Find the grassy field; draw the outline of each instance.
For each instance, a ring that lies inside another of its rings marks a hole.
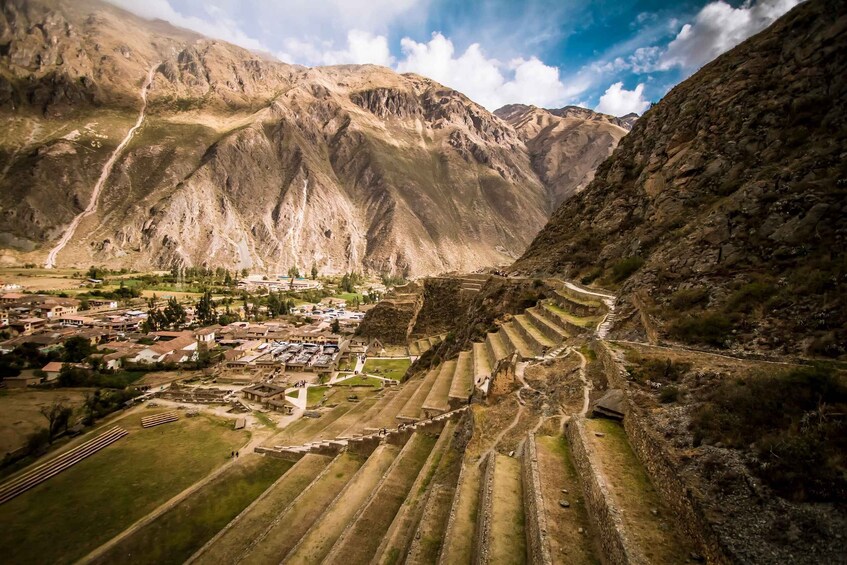
[[[360,304],[364,303],[363,295],[359,293],[353,293],[341,292],[343,293],[338,293],[332,296],[332,298],[342,299],[346,301],[348,309],[352,309],[354,305],[354,301],[358,298]]]
[[[316,405],[323,399],[324,395],[328,388],[324,386],[319,386],[315,387],[309,387],[307,390],[307,406],[311,407]]]
[[[524,508],[522,502],[521,463],[513,458],[498,454],[494,471],[494,486],[492,496],[492,514],[497,517],[492,524],[490,554],[491,563],[509,563],[514,564],[526,562],[526,545]]]
[[[357,376],[334,383],[334,386],[346,386],[355,387],[359,386],[370,387],[380,387],[383,385],[383,381],[376,378],[364,376]]]
[[[1,268],[0,277],[6,283],[21,285],[24,289],[35,292],[53,290],[59,290],[78,289],[80,284],[85,281],[83,273],[76,269],[46,269],[38,268],[32,269],[10,268]]]
[[[277,479],[291,467],[294,463],[278,459],[250,454],[228,469],[157,519],[121,542],[96,563],[117,563],[124,562],[158,564],[181,564],[234,518]]]
[[[231,423],[203,415],[148,429],[141,429],[140,418],[155,412],[144,409],[115,422],[130,432],[128,436],[24,494],[0,506],[0,546],[6,548],[4,558],[11,563],[64,563],[76,560],[110,539],[167,500],[199,480],[227,461],[230,451],[240,449],[249,438],[249,432],[232,430]]]
[[[400,450],[396,446],[384,444],[378,447],[365,462],[359,472],[353,477],[333,503],[317,520],[314,525],[301,540],[299,545],[286,559],[286,563],[307,565],[322,562],[329,552],[335,542],[361,506],[365,502]]]
[[[245,559],[245,563],[277,563],[302,539],[312,525],[323,516],[324,512],[363,464],[362,457],[346,452],[333,459],[329,465],[326,473],[313,482],[287,509],[280,519],[268,525],[266,533],[252,549]],[[216,565],[220,562],[201,560],[201,563],[212,563]],[[367,461],[371,461],[375,457],[372,455]],[[351,512],[356,510],[352,507]]]
[[[333,461],[330,457],[313,454],[307,454],[276,483],[247,511],[240,515],[239,519],[211,544],[205,550],[198,558],[198,563],[235,563],[241,554],[285,509],[301,492],[305,490],[318,474]]]
[[[396,359],[386,359],[368,358],[364,364],[363,373],[372,374],[377,375],[384,378],[388,378],[396,380],[402,380],[411,363],[408,358]]]
[[[635,545],[639,547],[650,562],[661,563],[683,563],[693,547],[675,531],[674,513],[664,508],[658,495],[643,467],[632,450],[623,427],[619,423],[603,419],[588,419],[585,426],[596,451],[602,472],[606,476],[613,497],[622,512],[628,535]],[[597,432],[604,433],[603,437],[596,437]],[[650,509],[658,509],[657,514],[652,513]]]
[[[42,406],[49,406],[56,398],[75,409],[74,419],[80,414],[80,410],[84,402],[85,393],[94,389],[73,388],[65,388],[49,390],[29,389],[0,389],[0,457],[25,445],[28,435],[40,429],[47,427],[47,420],[39,411]]]
[[[585,533],[589,531],[588,518],[578,475],[571,459],[570,448],[563,436],[536,436],[536,440],[539,473],[541,479],[544,508],[540,510],[546,514],[550,549],[554,559],[577,565],[595,565],[599,562],[594,555],[590,535],[578,533],[580,526]],[[570,503],[570,508],[562,508],[559,503],[563,498]]]

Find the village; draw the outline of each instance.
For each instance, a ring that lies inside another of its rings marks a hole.
[[[124,299],[84,297],[78,299],[64,287],[62,292],[48,290],[30,291],[25,284],[4,284],[0,300],[0,389],[38,392],[37,398],[72,397],[75,390],[103,387],[124,402],[110,409],[119,409],[143,402],[157,401],[172,406],[223,404],[236,414],[269,413],[271,418],[300,417],[318,393],[338,383],[364,377],[366,362],[371,384],[395,386],[413,360],[406,348],[385,348],[379,340],[355,337],[356,330],[371,304],[360,304],[368,294],[342,293],[334,297],[323,287],[326,281],[332,286],[332,279],[316,280],[286,276],[246,275],[234,282],[233,293],[240,293],[238,305],[232,296],[216,295],[203,307],[203,297],[176,293]],[[37,422],[18,422],[22,429],[3,445],[5,462],[25,455]],[[392,367],[400,361],[401,371],[385,371],[379,361],[383,355]],[[86,279],[79,284],[83,289],[104,284],[101,279]],[[366,292],[377,296],[375,288],[384,291],[384,285],[370,280]],[[279,297],[303,295],[316,301]],[[77,406],[72,420],[84,420]],[[172,310],[178,311],[174,320],[164,321]],[[70,432],[83,429],[71,421]],[[357,290],[345,279],[346,290]]]

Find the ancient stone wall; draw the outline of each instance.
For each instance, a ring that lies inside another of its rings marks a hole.
[[[598,540],[606,562],[618,565],[637,565],[650,562],[636,550],[626,536],[620,511],[615,504],[603,477],[599,474],[595,456],[587,437],[583,418],[579,416],[569,420],[565,428],[565,434],[569,443],[574,464],[580,479],[591,525]]]
[[[587,317],[600,316],[606,313],[606,309],[604,305],[587,305],[577,301],[584,300],[586,296],[563,285],[554,296],[554,300],[557,305],[576,316],[583,317]]]
[[[479,502],[472,562],[478,565],[486,565],[488,561],[491,531],[493,495],[493,484],[496,461],[496,452],[492,452],[487,456],[482,469],[481,479],[479,485]]]
[[[547,538],[547,525],[540,481],[540,475],[534,434],[530,431],[525,442],[522,457],[522,469],[523,497],[527,543],[527,548],[529,563],[547,565],[552,563],[549,545]]]
[[[385,345],[405,345],[408,341],[411,333],[423,304],[423,294],[417,285],[410,284],[403,287],[404,293],[396,292],[383,299],[375,306],[367,312],[357,331],[357,335],[369,338],[377,338]]]
[[[303,458],[308,453],[304,451],[290,451],[258,446],[254,448],[254,452],[276,458],[296,462]]]
[[[517,382],[515,374],[517,359],[517,354],[511,356],[497,361],[492,371],[491,382],[487,395],[489,399],[494,399],[511,394],[517,386]]]
[[[623,389],[625,394],[626,415],[623,421],[625,431],[632,449],[647,472],[653,485],[665,504],[672,509],[679,518],[678,522],[685,534],[697,544],[709,563],[727,564],[732,562],[706,517],[703,510],[694,493],[686,484],[674,457],[667,448],[664,441],[651,426],[648,413],[633,398],[627,387],[626,371],[616,360],[608,345],[603,342],[595,342],[591,346],[597,354],[611,386]]]
[[[461,292],[461,280],[456,278],[444,278],[438,277],[425,279],[423,283],[423,303],[411,333],[411,337],[424,337],[446,333],[454,329],[460,314],[466,310],[472,298]]]

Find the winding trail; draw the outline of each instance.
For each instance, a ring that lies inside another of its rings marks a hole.
[[[82,220],[96,211],[100,194],[115,164],[123,151],[131,140],[134,134],[144,121],[147,104],[147,92],[152,82],[158,63],[154,63],[151,67],[140,90],[140,95],[142,102],[141,110],[135,124],[129,131],[104,165],[99,178],[94,187],[89,203],[85,209],[73,219],[57,244],[48,254],[45,264],[45,268],[51,269],[55,267],[58,254],[63,250],[73,236]]]

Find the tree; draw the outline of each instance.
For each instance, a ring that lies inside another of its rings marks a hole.
[[[318,273],[318,269],[316,263],[313,263],[311,270],[311,277],[313,280],[317,279]]]
[[[299,278],[300,275],[299,270],[297,266],[292,266],[288,271],[288,276],[292,279]]]
[[[80,336],[74,336],[65,341],[63,345],[64,349],[64,360],[68,362],[80,362],[93,353],[94,349],[91,344],[90,340]]]
[[[213,324],[216,318],[216,313],[214,303],[212,299],[211,291],[206,289],[197,304],[196,311],[196,315],[201,325],[207,326]]]
[[[175,297],[171,297],[168,301],[166,308],[164,310],[164,317],[166,325],[178,330],[186,321],[187,315],[185,310]]]
[[[100,270],[96,267],[94,266],[90,266],[89,270],[87,272],[87,277],[91,279],[99,279],[101,274]]]
[[[55,399],[50,406],[41,406],[40,412],[48,421],[48,443],[52,444],[53,439],[60,429],[67,430],[70,418],[72,414],[72,409],[64,404],[61,400]]]
[[[336,334],[340,333],[340,323],[338,319],[336,318],[332,323],[331,327],[331,331]]]

